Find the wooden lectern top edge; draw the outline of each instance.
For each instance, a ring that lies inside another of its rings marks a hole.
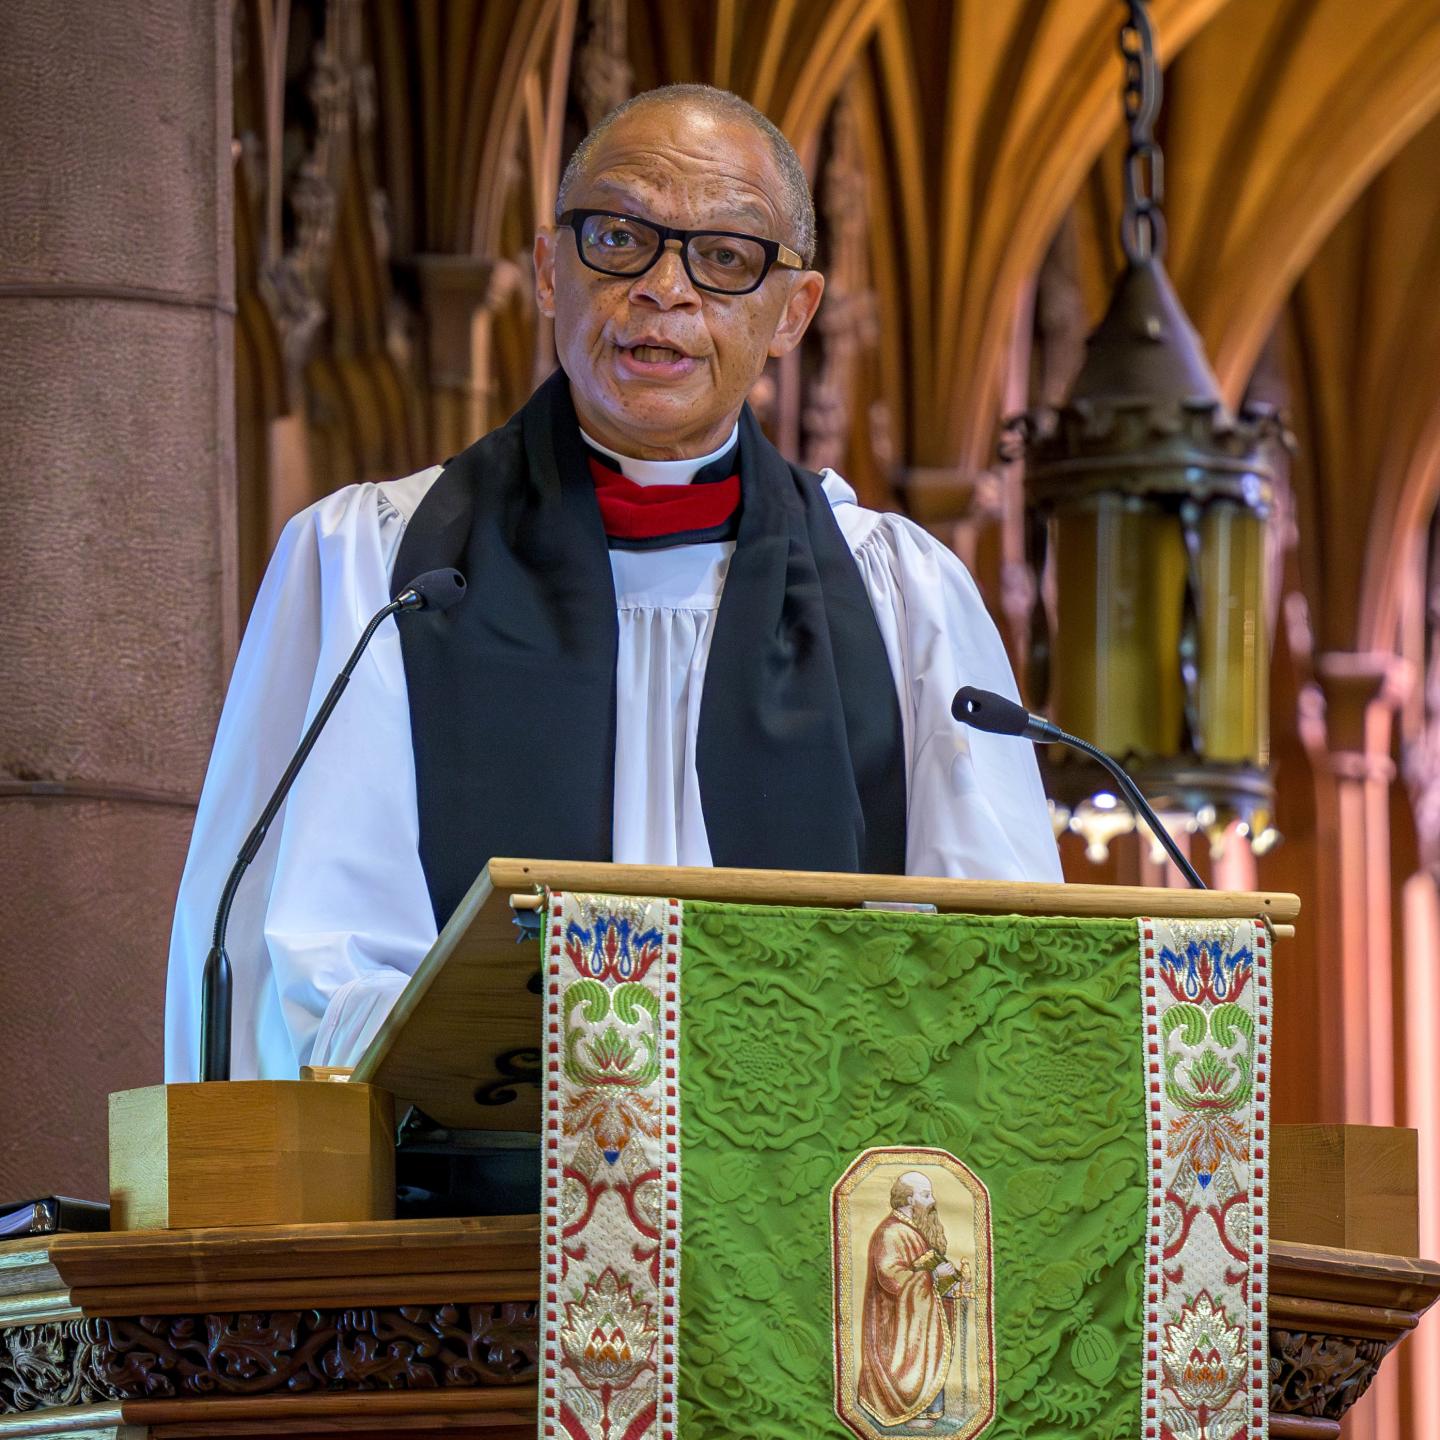
[[[534,1133],[539,1126],[539,1094],[532,1068],[541,1030],[538,952],[531,946],[517,946],[514,899],[548,889],[747,904],[849,909],[868,901],[932,905],[944,913],[1116,918],[1147,916],[1205,919],[1254,918],[1267,920],[1283,935],[1300,910],[1297,897],[1279,892],[1231,892],[729,868],[669,867],[498,857],[477,877],[356,1064],[351,1079],[388,1089],[401,1104],[415,1105],[443,1127]]]
[[[1119,917],[1267,918],[1273,923],[1292,923],[1301,911],[1298,896],[1283,892],[1247,892],[957,879],[935,877],[727,868],[669,867],[503,858],[493,859],[487,868],[492,889],[502,891],[547,886],[551,889],[659,896],[710,901],[849,908],[868,900],[934,904],[941,912]]]

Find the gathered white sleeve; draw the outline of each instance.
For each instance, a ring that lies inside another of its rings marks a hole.
[[[950,708],[957,688],[971,684],[1019,699],[1008,655],[970,573],[954,553],[906,518],[867,510],[846,501],[854,496],[838,477],[828,476],[825,485],[872,600],[900,695],[908,777],[907,868],[908,874],[1000,880],[1059,881],[1063,879],[1046,799],[1030,742],[971,730],[955,721]]]
[[[377,632],[237,893],[226,942],[234,973],[232,1071],[234,1078],[294,1078],[301,1063],[346,1064],[358,1057],[437,934],[417,847],[418,829],[408,706],[399,638],[393,621]],[[197,814],[173,927],[166,1009],[166,1075],[171,1082],[198,1078],[200,984],[216,904],[235,855],[366,622],[388,600],[391,568],[405,519],[393,501],[432,475],[406,481],[348,486],[299,514],[286,526],[257,597],[231,680]]]

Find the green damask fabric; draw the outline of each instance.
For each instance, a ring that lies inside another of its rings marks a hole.
[[[1116,1439],[1138,1434],[1146,1168],[1139,967],[1135,922],[957,917],[691,903],[685,903],[681,979],[682,1214],[680,1432],[688,1440],[792,1440],[849,1433],[833,1413],[830,1194],[846,1167],[867,1147],[915,1145],[947,1149],[985,1181],[993,1208],[997,1416],[986,1437]]]

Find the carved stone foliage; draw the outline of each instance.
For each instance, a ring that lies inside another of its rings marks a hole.
[[[332,1391],[458,1388],[524,1383],[537,1374],[537,1323],[534,1303],[508,1302],[179,1316],[83,1319],[15,1327],[0,1332],[0,1414],[120,1399],[241,1396]]]
[[[1272,1328],[1270,1332],[1270,1413],[1338,1420],[1363,1396],[1395,1341],[1347,1337],[1324,1333],[1287,1331]]]
[[[610,110],[630,96],[633,76],[627,49],[627,0],[589,0],[585,37],[576,50],[574,62],[575,85],[588,126],[593,126]]]
[[[269,191],[289,202],[293,233],[286,245],[272,226],[258,280],[260,293],[280,334],[292,389],[298,397],[303,387],[302,376],[320,328],[328,317],[326,295],[339,227],[340,206],[354,156],[352,131],[366,147],[373,141],[376,113],[374,70],[363,58],[363,13],[358,0],[326,0],[324,32],[313,51],[306,90],[313,118],[310,127],[293,126],[284,139],[302,154],[297,167],[287,172],[285,143],[273,143],[267,161],[265,203],[277,206]],[[372,187],[367,196],[376,257],[382,266],[389,253],[385,197]]]
[[[826,298],[816,322],[820,341],[820,361],[803,397],[804,465],[813,470],[845,467],[848,454],[855,375],[861,352],[873,347],[877,334],[876,298],[868,283],[867,195],[859,130],[860,120],[851,94],[843,93],[835,108],[830,128],[830,154],[824,170],[822,206],[828,246]]]

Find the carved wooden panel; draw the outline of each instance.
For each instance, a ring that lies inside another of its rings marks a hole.
[[[1368,1389],[1384,1359],[1397,1341],[1340,1336],[1323,1333],[1271,1329],[1270,1338],[1271,1413],[1338,1420]]]
[[[514,1385],[533,1379],[537,1372],[538,1327],[533,1302],[480,1303],[117,1318],[87,1318],[17,1326],[0,1332],[0,1413],[99,1403],[107,1400],[299,1394],[330,1391],[438,1389]]]
[[[533,1302],[72,1320],[20,1326],[0,1331],[0,1414],[119,1400],[241,1396],[380,1390],[424,1390],[521,1384],[537,1374],[538,1325]],[[1271,1413],[1338,1420],[1367,1389],[1396,1340],[1356,1338],[1317,1332],[1272,1329],[1270,1343]]]

